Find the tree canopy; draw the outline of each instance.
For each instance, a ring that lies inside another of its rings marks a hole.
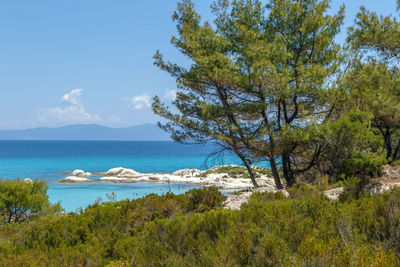
[[[377,134],[381,135],[386,151],[386,157],[389,163],[394,161],[400,158],[400,71],[399,67],[400,51],[400,24],[396,18],[391,16],[384,17],[378,16],[375,12],[371,12],[362,7],[356,19],[355,26],[350,28],[347,39],[354,51],[358,53],[358,58],[348,76],[348,89],[352,95],[352,100],[356,102],[357,107],[362,110],[371,112],[373,115],[372,123]]]
[[[169,121],[161,127],[172,133],[174,139],[181,142],[196,140],[201,142],[214,141],[237,154],[248,168],[253,160],[268,160],[278,188],[281,188],[280,175],[277,168],[278,163],[282,166],[282,173],[289,186],[295,183],[295,175],[311,168],[315,163],[321,149],[320,144],[322,137],[318,129],[332,113],[333,103],[329,101],[335,86],[337,72],[341,63],[341,47],[333,41],[340,30],[344,15],[344,7],[334,16],[326,14],[330,6],[328,0],[313,0],[297,1],[281,0],[269,1],[266,5],[260,1],[220,1],[213,2],[212,9],[216,20],[212,23],[202,22],[191,1],[181,1],[173,17],[177,24],[178,36],[172,38],[171,43],[192,61],[191,67],[186,68],[170,62],[166,62],[159,51],[155,56],[155,64],[175,77],[178,88],[177,98],[174,104],[178,112],[172,112],[156,97],[153,105],[154,111]]]
[[[48,186],[46,182],[38,179],[31,181],[32,180],[22,181],[18,179],[16,180],[0,180],[0,215],[2,218],[4,223],[15,222],[22,222],[40,213],[45,212],[53,213],[61,210],[61,206],[58,204],[50,204],[47,194]]]

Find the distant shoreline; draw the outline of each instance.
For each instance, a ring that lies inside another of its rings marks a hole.
[[[156,124],[145,124],[128,127],[118,128],[113,128],[101,125],[93,124],[77,124],[79,125],[74,125],[52,128],[46,127],[18,130],[0,130],[0,140],[7,141],[18,141],[16,140],[25,141],[172,141],[168,133],[159,128]]]

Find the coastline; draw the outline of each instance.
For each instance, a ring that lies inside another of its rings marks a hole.
[[[83,183],[108,182],[125,184],[142,182],[163,183],[173,184],[178,183],[192,185],[211,186],[223,190],[241,191],[241,194],[230,194],[224,203],[224,208],[237,210],[240,209],[241,205],[249,200],[250,196],[255,192],[269,192],[273,193],[280,192],[287,197],[290,195],[286,189],[280,190],[276,189],[273,178],[265,174],[261,175],[256,172],[264,172],[268,169],[263,169],[257,166],[252,166],[253,170],[259,175],[256,180],[259,187],[255,189],[249,178],[244,178],[243,171],[239,178],[229,174],[229,168],[243,169],[245,168],[235,165],[217,166],[207,170],[189,169],[178,170],[172,173],[140,173],[133,170],[120,167],[111,169],[103,173],[91,173],[80,170],[76,170],[72,172],[62,172],[70,175],[58,181],[60,183],[66,183],[70,184]],[[392,188],[400,186],[400,167],[392,167],[389,165],[385,165],[382,177],[371,180],[371,183],[364,190],[373,194],[379,194],[391,190]],[[336,201],[344,191],[344,187],[337,187],[322,191],[326,198],[331,201]],[[100,178],[90,178],[100,176]]]
[[[77,170],[70,172],[68,176],[58,181],[60,183],[87,183],[102,182],[125,183],[150,182],[159,183],[179,183],[199,185],[210,186],[214,186],[220,189],[236,189],[240,190],[252,188],[254,187],[249,178],[238,177],[234,178],[226,172],[216,173],[211,172],[222,168],[222,166],[217,166],[208,170],[188,169],[179,170],[172,173],[140,173],[133,170],[120,167],[111,169],[109,171],[102,173],[89,173],[82,170]],[[276,190],[273,178],[266,175],[260,175],[256,180],[259,186],[265,188],[272,190]],[[232,165],[229,167],[238,167],[240,166]],[[68,172],[64,172],[63,173],[68,174]]]

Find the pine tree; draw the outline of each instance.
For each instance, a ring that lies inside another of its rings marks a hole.
[[[281,164],[283,176],[289,186],[294,185],[296,175],[310,169],[316,162],[321,151],[319,126],[326,121],[332,112],[333,106],[328,100],[329,93],[335,89],[335,81],[341,59],[340,46],[335,43],[334,39],[342,24],[344,7],[335,16],[326,15],[330,1],[326,0],[272,0],[266,4],[261,1],[247,0],[235,1],[221,0],[213,2],[212,9],[216,18],[213,24],[206,22],[202,24],[200,15],[195,12],[193,2],[186,0],[179,3],[177,12],[172,16],[176,22],[179,36],[172,38],[172,44],[191,60],[191,66],[186,68],[165,61],[159,51],[155,56],[155,64],[172,75],[176,80],[178,87],[177,100],[173,103],[179,112],[173,113],[156,97],[153,106],[154,112],[167,119],[167,123],[161,126],[172,134],[174,139],[181,142],[193,140],[203,142],[211,140],[236,153],[250,171],[250,163],[255,160],[269,160],[277,188],[282,188],[277,164]]]
[[[400,24],[396,18],[390,16],[384,17],[368,11],[363,6],[356,19],[356,25],[349,30],[348,41],[352,46],[353,50],[359,53],[360,59],[354,66],[352,72],[348,74],[349,91],[351,92],[353,101],[362,110],[372,112],[374,116],[372,122],[376,132],[382,136],[387,154],[386,158],[390,163],[395,160],[400,159],[400,72],[398,61],[400,58]]]

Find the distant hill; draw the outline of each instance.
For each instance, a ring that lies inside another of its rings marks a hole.
[[[0,130],[0,140],[115,140],[126,141],[131,140],[144,141],[171,140],[169,134],[160,129],[156,124],[146,124],[123,128],[114,128],[93,124],[89,124],[87,125],[76,125],[54,128],[43,127],[23,130]]]

